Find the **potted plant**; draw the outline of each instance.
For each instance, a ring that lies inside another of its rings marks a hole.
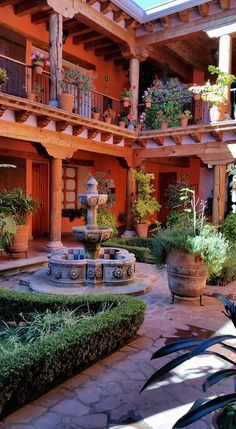
[[[70,112],[72,112],[74,107],[74,95],[70,94],[69,91],[71,86],[78,86],[79,84],[80,73],[76,70],[72,69],[67,69],[67,70],[63,72],[63,78],[61,82],[61,85],[62,93],[58,94],[58,99],[59,107],[64,110]]]
[[[45,59],[45,57],[44,53],[37,51],[35,51],[32,55],[31,57],[33,70],[36,74],[42,74],[44,66],[47,65],[49,65],[49,61]]]
[[[2,212],[0,212],[0,250],[4,250],[12,245],[14,239],[14,235],[16,232],[16,223],[13,216],[10,214],[6,214]]]
[[[129,107],[130,103],[131,105],[132,92],[125,89],[121,93],[121,99],[123,103],[124,108],[125,107]]]
[[[149,223],[148,220],[149,216],[155,212],[160,210],[160,206],[156,199],[152,195],[155,190],[152,182],[154,178],[154,174],[146,172],[142,166],[141,171],[133,170],[134,177],[136,180],[136,184],[137,188],[133,211],[134,211],[134,218],[136,222],[136,232],[139,237],[147,237],[148,233],[148,227]]]
[[[127,115],[127,118],[129,122],[127,128],[133,130],[134,130],[134,129],[136,122],[135,117],[134,115],[130,113],[130,114]]]
[[[0,67],[0,87],[1,89],[1,85],[7,84],[6,83],[8,79],[8,76],[6,70],[4,68]]]
[[[99,120],[100,118],[100,109],[101,111],[100,107],[96,106],[94,106],[94,108],[93,106],[91,110],[92,112],[92,118],[96,120]]]
[[[152,94],[148,91],[150,91],[150,88],[148,88],[148,89],[144,91],[144,93],[142,97],[145,102],[145,104],[146,108],[150,108],[152,104]]]
[[[78,78],[77,76],[76,80],[77,81],[80,91],[85,92],[91,91],[93,88],[93,82],[94,76],[86,73],[80,72],[75,72],[78,73]]]
[[[234,367],[227,369],[221,369],[212,373],[207,377],[202,386],[205,393],[208,388],[232,377],[235,382],[236,370],[234,355],[236,354],[236,349],[228,343],[226,345],[225,341],[230,340],[236,340],[236,335],[222,335],[214,336],[207,340],[195,338],[180,340],[162,347],[153,354],[151,359],[162,358],[175,352],[179,352],[190,348],[188,352],[180,354],[178,353],[178,357],[168,360],[168,363],[158,369],[147,381],[140,391],[142,391],[148,388],[155,387],[155,383],[161,378],[177,367],[181,364],[192,358],[205,354],[218,356],[228,364],[230,363]],[[185,427],[199,420],[208,414],[213,413],[212,420],[212,427],[216,429],[236,429],[236,410],[235,406],[236,400],[236,391],[225,395],[220,395],[210,399],[206,398],[198,399],[186,414],[179,419],[174,425],[172,429],[176,429]],[[236,328],[236,305],[223,295],[215,292],[213,296],[222,301],[225,307],[225,314],[233,323]],[[207,349],[217,344],[217,351]],[[226,355],[228,350],[229,356]],[[206,365],[205,359],[203,364]]]
[[[122,128],[123,128],[127,127],[125,126],[128,125],[129,121],[127,117],[123,116],[119,116],[118,119],[119,126]]]
[[[187,126],[188,124],[188,122],[191,118],[192,120],[192,115],[191,111],[187,109],[188,110],[186,110],[182,113],[179,115],[179,119],[180,119],[182,127],[183,126]]]
[[[5,216],[12,216],[16,225],[16,233],[14,237],[13,245],[7,246],[6,250],[10,253],[18,253],[27,252],[28,247],[29,227],[29,218],[36,210],[38,203],[31,197],[26,195],[22,189],[18,188],[15,188],[11,190],[4,190],[0,191],[0,213]]]
[[[194,93],[201,93],[201,100],[209,102],[210,106],[210,116],[211,122],[216,122],[220,121],[224,119],[225,107],[225,103],[227,100],[227,89],[236,79],[234,75],[226,73],[222,71],[217,67],[210,65],[208,68],[209,72],[214,75],[215,74],[217,75],[216,82],[212,85],[209,80],[203,85],[199,86],[194,85],[188,89]]]
[[[213,273],[219,273],[225,260],[227,254],[228,242],[220,232],[211,224],[207,224],[204,215],[205,203],[196,198],[194,189],[184,188],[181,192],[181,200],[188,205],[182,211],[189,216],[182,216],[182,224],[180,217],[178,223],[163,229],[153,242],[153,251],[157,265],[161,266],[167,264],[168,283],[173,301],[175,296],[180,297],[196,298],[200,296],[200,303],[205,288],[207,276]]]
[[[104,119],[105,122],[111,124],[115,117],[116,113],[109,107],[108,109],[104,111],[103,115]]]

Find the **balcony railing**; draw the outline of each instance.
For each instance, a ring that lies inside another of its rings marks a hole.
[[[27,98],[27,94],[31,93],[35,94],[35,101],[39,102],[43,104],[48,104],[49,98],[50,72],[45,71],[41,74],[35,74],[31,66],[29,66],[24,63],[0,54],[0,66],[6,70],[8,77],[7,83],[1,87],[1,91],[7,94],[14,95],[23,98]],[[94,90],[90,91],[80,91],[78,85],[72,84],[68,84],[67,87],[70,94],[74,95],[75,99],[74,108],[74,112],[86,117],[91,118],[91,108],[97,106],[102,113],[109,108],[110,108],[116,113],[115,122],[117,122],[117,116],[122,110],[122,105],[120,100]]]

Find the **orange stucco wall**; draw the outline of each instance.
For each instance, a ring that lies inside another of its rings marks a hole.
[[[96,70],[95,74],[97,77],[94,81],[94,85],[96,90],[107,94],[115,98],[119,98],[121,90],[128,84],[121,66],[114,66],[113,61],[104,61],[104,57],[96,57],[93,51],[84,51],[82,42],[79,46],[73,45],[72,38],[68,38],[65,45],[63,46],[63,50],[68,53],[93,64],[96,65]],[[45,24],[33,24],[31,21],[31,16],[30,14],[20,17],[14,15],[13,6],[6,6],[8,7],[1,8],[0,23],[5,25],[14,30],[25,35],[33,40],[34,45],[42,46],[42,43],[48,44],[48,33]],[[108,76],[108,81],[104,81],[104,76]]]

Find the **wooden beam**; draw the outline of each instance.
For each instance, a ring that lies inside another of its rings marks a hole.
[[[226,165],[216,165],[214,168],[214,176],[213,197],[213,211],[212,215],[213,219],[213,223],[217,225],[224,219],[225,207],[226,184]]]
[[[0,7],[4,7],[13,3],[13,1],[11,0],[0,0]]]
[[[180,11],[179,13],[179,17],[182,22],[187,23],[189,22],[189,11],[187,10],[183,10],[185,11]]]
[[[211,133],[211,134],[217,142],[221,142],[223,137],[223,133],[219,131],[215,130],[214,129]]]
[[[124,137],[122,136],[113,136],[113,144],[116,145],[120,143],[124,140]]]
[[[26,0],[14,6],[14,13],[18,16],[22,16],[26,14],[31,14],[37,11],[40,7],[41,11],[43,7],[49,8],[46,0]]]
[[[122,66],[127,64],[128,60],[125,58],[120,59],[114,60],[114,65],[118,66]]]
[[[89,129],[88,132],[88,138],[91,139],[95,139],[96,137],[100,132],[99,130],[95,129]]]
[[[181,22],[180,24],[173,25],[169,28],[163,30],[159,30],[152,33],[143,35],[136,38],[137,42],[137,48],[145,47],[149,45],[153,45],[157,44],[161,46],[173,40],[175,41],[180,38],[187,38],[189,34],[197,33],[201,31],[205,31],[225,25],[235,23],[236,19],[236,7],[226,11],[221,11],[217,13],[209,15],[203,19],[203,17],[196,19],[190,21],[186,23]]]
[[[181,145],[182,143],[182,136],[180,135],[172,135],[171,137],[175,143],[177,145]]]
[[[62,159],[69,158],[78,150],[87,151],[95,153],[100,153],[105,155],[109,155],[117,157],[118,154],[115,146],[92,140],[88,140],[87,138],[78,137],[49,130],[31,126],[29,125],[0,120],[0,136],[5,137],[32,142],[41,143],[46,149],[49,155],[61,158]],[[131,166],[132,161],[132,149],[127,147],[119,147],[119,157],[125,158]]]
[[[56,131],[61,132],[65,131],[65,130],[68,126],[69,125],[67,121],[57,121],[56,124]]]
[[[164,50],[164,48],[156,48],[156,49],[150,52],[150,58],[156,63],[162,66],[168,64],[170,69],[181,77],[186,81],[189,81],[189,76],[193,75],[192,74],[192,69],[183,63],[181,60],[175,59]]]
[[[156,163],[162,165],[176,166],[177,167],[187,168],[190,166],[190,162],[189,158],[185,157],[175,158],[165,157],[167,158],[154,158],[149,160],[148,162],[151,162]]]
[[[38,116],[37,119],[37,126],[40,128],[44,128],[48,125],[51,120],[51,118],[46,116]]]
[[[24,110],[20,110],[15,112],[15,116],[16,122],[20,123],[24,123],[29,118],[30,114],[28,111]]]
[[[193,50],[194,42],[188,41],[184,41],[178,40],[180,41],[173,42],[168,44],[168,49],[169,49],[176,55],[193,67],[198,69],[205,70],[206,68],[206,64],[199,54],[198,56],[197,54],[198,53]]]
[[[164,137],[158,137],[158,136],[152,139],[158,146],[163,146],[164,141]],[[147,145],[147,140],[146,143]]]
[[[73,137],[74,136],[79,136],[85,129],[85,127],[83,126],[73,125],[72,130]]]
[[[195,133],[191,133],[190,135],[192,139],[193,139],[195,143],[201,143],[201,134],[196,132]]]
[[[136,25],[137,22],[133,19],[132,18],[125,21],[125,27],[127,30],[131,29],[135,29]]]
[[[119,10],[115,12],[114,11],[113,18],[114,22],[118,23],[123,20],[124,20],[124,17],[125,15],[123,10]]]
[[[79,21],[84,23],[91,27],[95,30],[110,38],[116,42],[124,42],[128,44],[134,53],[136,42],[135,35],[123,28],[112,20],[104,15],[99,11],[87,4],[82,0],[76,0],[75,5],[77,12],[78,10],[78,15],[75,16]]]
[[[150,22],[144,23],[144,27],[147,32],[153,32],[154,30],[154,24],[151,20]]]
[[[112,3],[108,0],[101,4],[101,8],[100,9],[101,13],[103,13],[105,15],[109,13],[111,10],[112,12]]]
[[[95,48],[101,49],[105,47],[110,46],[113,44],[113,41],[109,39],[105,38],[101,38],[103,39],[87,42],[84,43],[84,49],[87,51],[97,49]]]
[[[171,18],[168,16],[160,18],[160,21],[163,27],[168,28],[170,27],[171,23]]]
[[[39,24],[48,21],[51,13],[52,11],[52,9],[51,9],[47,11],[42,11],[34,13],[31,16],[31,22],[35,24]]]
[[[87,4],[92,6],[94,4],[99,0],[86,0],[86,2]]]
[[[207,17],[209,13],[209,5],[208,3],[204,3],[199,5],[198,4],[198,8],[199,14],[203,17]]]
[[[108,141],[112,136],[112,134],[111,133],[107,133],[103,132],[105,133],[101,133],[101,141],[104,142]]]
[[[76,36],[73,37],[73,42],[76,46],[77,45],[85,41],[95,41],[103,38],[103,35],[102,35],[95,31],[90,31],[90,32]]]
[[[220,0],[220,5],[221,9],[225,11],[230,9],[230,0]]]
[[[104,55],[104,60],[107,61],[111,61],[117,59],[123,58],[122,53],[121,53],[119,48],[117,49],[111,53],[107,54],[108,55]]]
[[[3,115],[6,110],[6,107],[4,105],[0,105],[0,117]]]
[[[101,48],[95,49],[95,55],[99,57],[100,56],[106,55],[113,52],[117,49],[117,45],[115,44],[110,44],[109,46]],[[118,47],[119,51],[121,50]]]

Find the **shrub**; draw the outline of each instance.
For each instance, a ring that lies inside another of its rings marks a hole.
[[[227,239],[228,240],[233,243],[236,243],[236,213],[230,213],[221,223],[221,230],[223,234]]]
[[[3,416],[12,408],[25,403],[49,389],[52,385],[90,365],[97,360],[126,343],[134,337],[144,318],[145,303],[134,298],[106,295],[108,296],[97,296],[69,297],[33,295],[34,294],[0,290],[0,313],[2,318],[16,320],[20,312],[27,313],[34,311],[44,312],[48,309],[53,312],[66,309],[71,310],[83,305],[85,312],[88,303],[91,310],[95,311],[104,303],[113,304],[114,308],[105,313],[101,313],[90,319],[83,320],[78,329],[66,328],[64,332],[50,334],[42,340],[15,350],[11,355],[9,360],[9,355],[2,357],[0,363],[0,411]]]
[[[116,216],[112,214],[109,210],[105,210],[102,209],[98,210],[97,219],[97,221],[99,226],[112,228],[113,234],[113,236],[117,236],[118,235],[117,222]]]
[[[236,262],[235,264],[236,258],[236,247],[231,247],[230,251],[227,256],[226,259],[223,264],[221,270],[219,274],[212,274],[208,277],[207,282],[208,284],[215,285],[219,285],[224,286],[231,282],[231,281],[236,280]]]
[[[189,219],[188,213],[184,211],[181,212],[181,211],[174,210],[170,212],[167,218],[167,222],[166,224],[167,228],[178,227],[180,227],[184,225]]]
[[[141,247],[124,244],[122,244],[121,245],[120,240],[111,240],[103,244],[106,247],[112,247],[123,248],[134,254],[136,258],[137,262],[149,262],[149,259],[151,255],[151,252],[149,248],[145,247]]]

